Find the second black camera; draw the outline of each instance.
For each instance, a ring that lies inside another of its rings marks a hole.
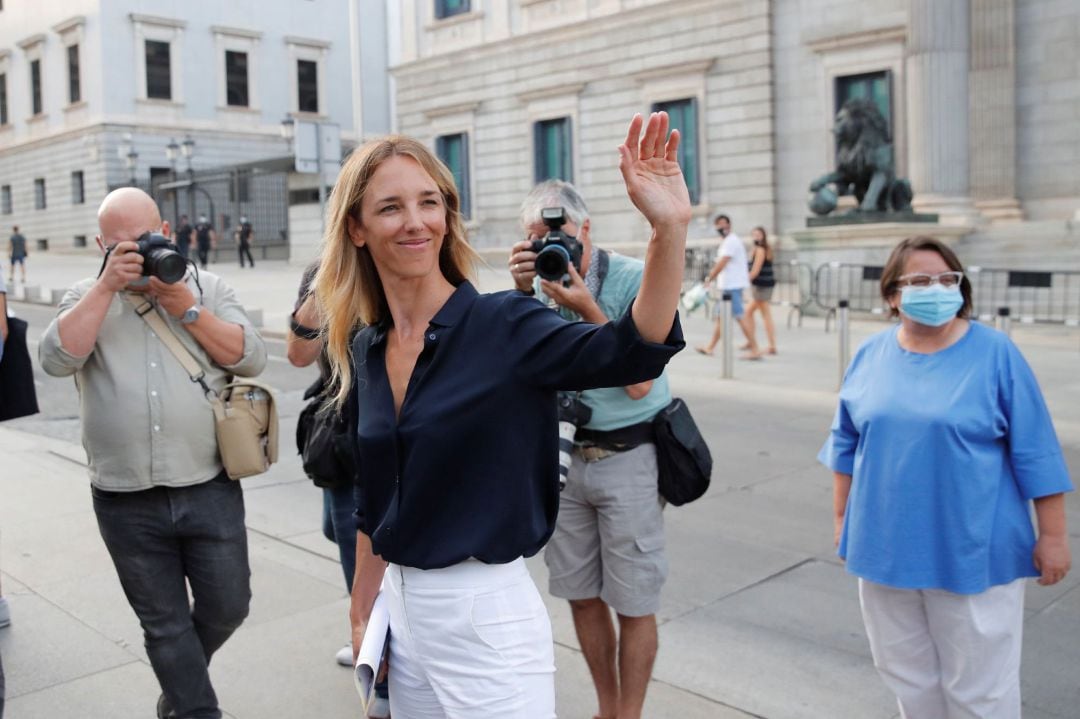
[[[578,239],[565,233],[562,228],[567,221],[565,210],[561,206],[541,209],[541,219],[549,230],[544,238],[533,240],[530,250],[537,253],[534,266],[536,273],[542,278],[553,282],[568,281],[570,263],[580,274],[583,248]]]

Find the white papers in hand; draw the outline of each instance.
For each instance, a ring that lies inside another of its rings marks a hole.
[[[364,717],[368,716],[368,708],[375,697],[374,689],[376,678],[381,670],[386,652],[386,645],[389,635],[389,611],[384,594],[380,591],[375,600],[360,647],[354,670],[354,682],[360,698]]]

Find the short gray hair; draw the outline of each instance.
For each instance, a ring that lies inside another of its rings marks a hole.
[[[567,219],[580,227],[590,216],[585,202],[578,190],[570,183],[562,180],[550,179],[537,184],[526,197],[522,203],[519,216],[522,226],[528,226],[541,221],[541,210],[548,207],[564,207]]]

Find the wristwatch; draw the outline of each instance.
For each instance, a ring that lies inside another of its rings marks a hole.
[[[182,324],[190,324],[196,321],[199,317],[203,309],[200,305],[196,304],[184,312],[180,320]]]

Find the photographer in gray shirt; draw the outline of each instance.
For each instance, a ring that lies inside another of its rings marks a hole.
[[[136,241],[146,233],[170,233],[153,200],[139,189],[123,188],[110,193],[100,206],[98,243],[106,258],[99,277],[81,281],[68,291],[38,347],[42,367],[50,376],[74,376],[80,397],[83,443],[87,452],[95,516],[125,593],[143,628],[147,653],[162,690],[157,709],[159,717],[216,719],[222,716],[208,673],[209,659],[246,617],[251,594],[243,500],[240,483],[228,479],[222,468],[215,437],[213,413],[200,385],[196,385],[138,312],[156,311],[201,365],[209,388],[221,390],[230,374],[249,377],[259,374],[266,364],[266,347],[228,286],[212,273],[187,274],[170,285],[157,276],[143,276],[149,264]],[[138,309],[121,295],[139,297]],[[188,585],[195,603],[188,605]]]

